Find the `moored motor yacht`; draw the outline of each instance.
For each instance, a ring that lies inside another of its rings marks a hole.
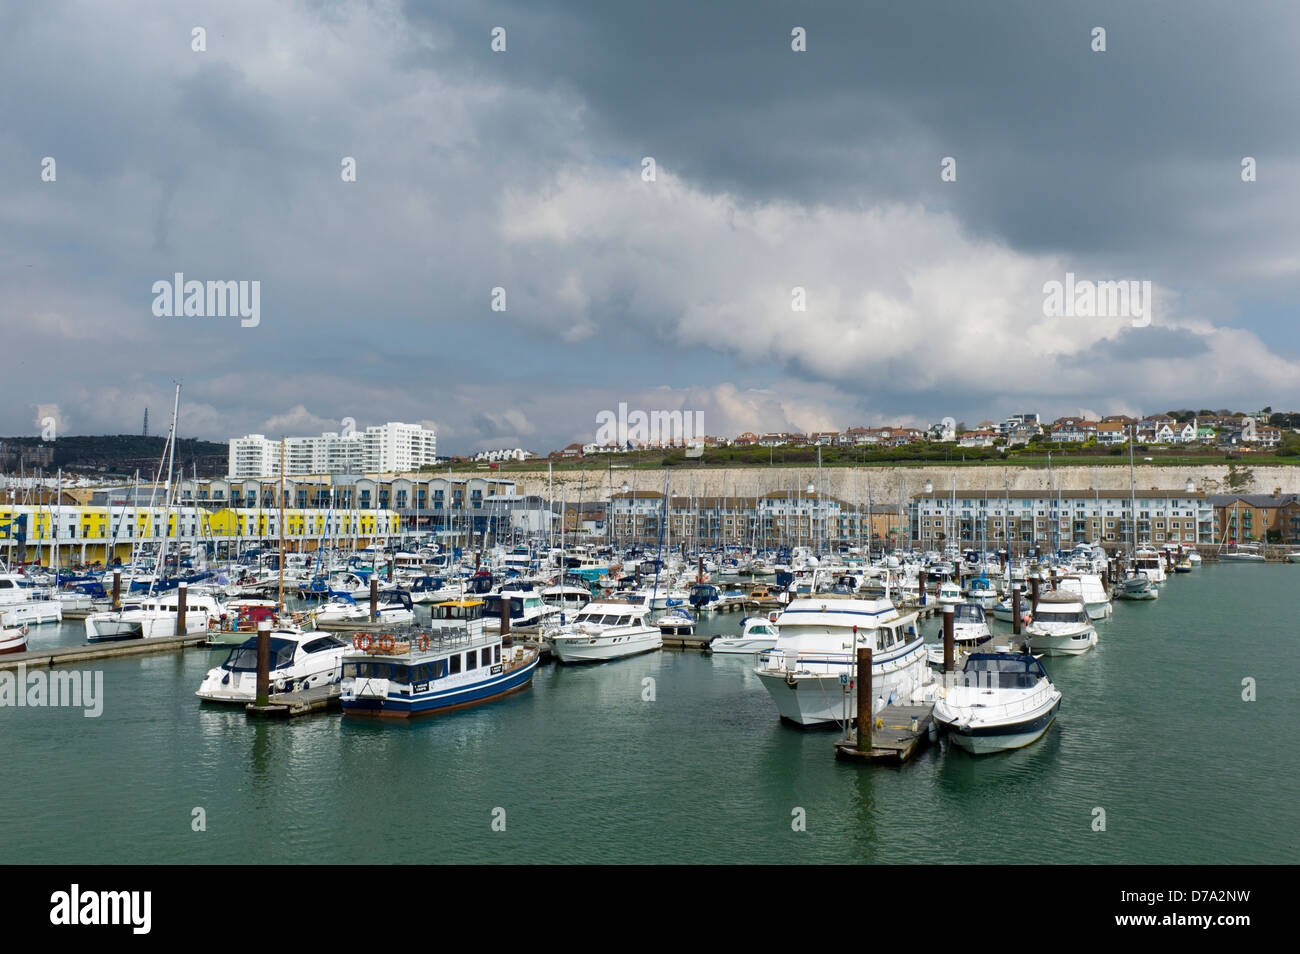
[[[601,598],[588,604],[570,624],[549,635],[554,655],[562,663],[590,663],[610,661],[661,649],[663,644],[660,629],[650,621],[651,611],[648,602],[641,600],[622,601],[611,598]]]
[[[276,693],[305,690],[338,682],[341,676],[341,659],[350,644],[331,634],[283,628],[270,631],[270,691]],[[254,701],[256,695],[258,635],[254,635],[232,649],[225,662],[209,671],[196,693],[199,698],[213,702],[246,703]]]
[[[163,638],[206,633],[210,628],[212,618],[218,619],[226,611],[220,601],[213,595],[192,592],[187,594],[183,632],[178,632],[179,596],[175,590],[159,597],[126,601],[119,609],[93,613],[85,617],[84,623],[87,640],[93,642],[140,638]]]
[[[1040,738],[1055,719],[1059,709],[1061,696],[1040,662],[1029,654],[975,653],[966,658],[961,675],[954,685],[942,689],[934,710],[934,717],[955,744],[973,754],[984,754],[1023,747]]]
[[[954,647],[954,662],[959,665],[964,657],[992,639],[992,633],[984,608],[977,603],[963,603],[955,606],[953,611]],[[942,640],[936,644],[930,644],[928,650],[928,658],[931,665],[943,665],[944,648]]]
[[[991,609],[997,599],[997,590],[987,577],[981,576],[971,579],[967,592],[967,597],[970,602],[977,604],[986,609]]]
[[[1057,590],[1075,594],[1082,599],[1089,618],[1094,621],[1108,619],[1113,611],[1110,596],[1099,575],[1088,573],[1077,573],[1064,576],[1057,581]]]
[[[336,598],[322,606],[311,615],[316,629],[327,631],[350,631],[356,629],[381,629],[410,624],[414,621],[414,612],[410,596],[403,591],[394,591],[376,603],[374,618],[371,613],[369,603],[359,604],[348,594],[336,594]]]
[[[778,637],[778,629],[775,623],[763,616],[745,617],[741,621],[741,633],[736,636],[717,636],[709,644],[709,650],[716,654],[751,654],[769,651],[774,648]]]
[[[893,700],[920,701],[932,684],[925,645],[916,623],[916,613],[902,614],[887,600],[865,600],[846,595],[826,593],[793,600],[777,619],[778,639],[772,650],[760,656],[755,672],[773,698],[781,718],[804,727],[852,720],[857,707],[847,688],[857,664],[857,649],[871,648],[873,711]]]
[[[1159,589],[1144,575],[1136,573],[1118,580],[1111,593],[1115,599],[1135,601],[1144,600],[1153,600],[1159,598]]]
[[[674,607],[656,618],[655,622],[663,636],[681,636],[692,635],[695,627],[695,620],[690,613],[680,607]]]
[[[0,628],[0,655],[23,652],[27,650],[27,640],[28,628],[27,623],[17,627],[8,627]]]
[[[1098,634],[1089,619],[1081,598],[1075,594],[1057,591],[1042,595],[1032,610],[1031,621],[1023,628],[1027,645],[1032,652],[1053,656],[1082,654],[1097,644]]]

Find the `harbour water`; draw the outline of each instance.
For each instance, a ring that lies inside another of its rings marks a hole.
[[[104,704],[98,719],[71,708],[1,708],[0,737],[5,783],[0,802],[0,863],[697,862],[750,863],[1300,863],[1300,749],[1292,735],[1300,715],[1300,687],[1291,675],[1300,566],[1208,564],[1166,583],[1157,602],[1117,604],[1096,648],[1082,656],[1043,660],[1064,697],[1058,721],[1039,742],[1016,752],[977,758],[941,742],[900,768],[846,766],[832,757],[836,731],[804,731],[781,724],[747,657],[660,652],[591,668],[542,667],[530,690],[490,705],[409,723],[346,719],[335,713],[285,722],[248,721],[242,710],[201,705],[192,692],[225,650],[200,650],[103,662]],[[81,642],[81,622],[32,629],[32,647]],[[707,620],[706,632],[735,632],[739,615]],[[1256,701],[1242,699],[1246,679],[1255,679]]]

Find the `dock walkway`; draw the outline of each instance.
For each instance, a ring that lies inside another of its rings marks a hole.
[[[872,731],[870,752],[860,750],[853,739],[838,741],[835,747],[836,758],[845,761],[868,763],[902,764],[928,744],[930,729],[933,722],[933,705],[895,705],[888,706],[876,715],[876,723]],[[913,718],[917,726],[913,730]]]
[[[138,655],[180,650],[203,644],[208,637],[206,633],[175,637],[137,638],[67,647],[53,647],[0,655],[0,670],[16,669],[20,666],[35,667],[53,666],[95,661]]]

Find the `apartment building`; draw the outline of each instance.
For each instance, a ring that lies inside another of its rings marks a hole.
[[[987,540],[988,545],[1022,550],[1028,546],[1068,549],[1080,543],[1125,546],[1135,537],[1138,542],[1200,544],[1214,541],[1214,510],[1203,493],[1188,487],[1181,490],[1136,490],[1131,501],[1129,493],[1118,491],[1085,492],[1012,491],[1008,496],[979,491],[933,492],[918,494],[911,500],[909,515],[909,538],[924,548],[938,548],[951,543],[974,547]]]
[[[383,425],[369,426],[364,431],[328,432],[316,437],[286,437],[283,442],[267,440],[264,435],[254,434],[229,441],[228,478],[247,479],[279,475],[282,454],[286,476],[322,474],[393,473],[417,470],[421,467],[436,463],[436,434],[433,430],[400,422],[389,422]]]

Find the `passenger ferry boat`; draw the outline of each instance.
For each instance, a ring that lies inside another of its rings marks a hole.
[[[541,654],[537,647],[503,644],[502,636],[486,631],[482,600],[461,600],[435,604],[429,629],[414,627],[392,633],[355,635],[353,648],[343,655],[341,704],[344,714],[403,718],[443,712],[489,702],[529,687]]]
[[[874,711],[893,701],[921,701],[934,683],[924,642],[916,622],[917,613],[900,614],[891,601],[858,599],[847,595],[826,593],[793,600],[776,621],[780,633],[772,651],[760,656],[755,672],[772,697],[783,719],[805,727],[852,720],[856,711],[856,698],[844,690],[855,669],[858,648],[873,649],[872,685]]]

